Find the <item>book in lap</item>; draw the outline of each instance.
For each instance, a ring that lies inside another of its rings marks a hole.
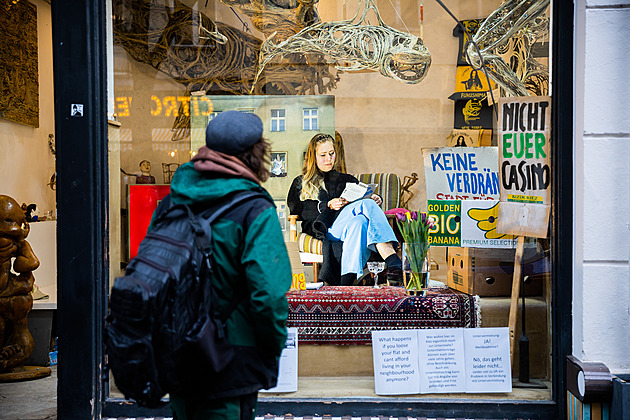
[[[369,197],[373,194],[375,194],[378,188],[378,184],[367,184],[359,182],[360,183],[346,183],[346,187],[340,197],[343,198],[349,202],[352,202],[360,199]]]

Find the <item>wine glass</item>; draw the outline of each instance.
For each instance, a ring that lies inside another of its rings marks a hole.
[[[368,267],[368,270],[375,275],[374,280],[374,288],[379,288],[378,283],[378,274],[384,270],[385,268],[385,262],[373,261],[371,261],[367,263]]]

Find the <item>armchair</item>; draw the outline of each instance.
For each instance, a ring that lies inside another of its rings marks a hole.
[[[393,173],[363,173],[361,174],[353,174],[359,181],[367,184],[373,183],[378,185],[377,193],[383,198],[383,202],[380,207],[385,211],[399,207],[403,194],[403,190],[401,182],[398,176]],[[301,260],[303,264],[313,264],[313,274],[315,281],[317,281],[319,270],[319,264],[323,261],[322,248],[322,241],[304,233],[298,232],[297,223],[297,215],[291,215],[288,217],[290,225],[291,241],[298,242],[298,248]],[[412,185],[407,182],[405,186],[406,191]],[[406,182],[408,177],[404,177]]]

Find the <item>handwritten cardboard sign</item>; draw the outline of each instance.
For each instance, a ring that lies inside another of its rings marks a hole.
[[[482,200],[491,199],[498,200],[500,192],[498,165],[498,149],[494,147],[455,147],[451,148],[422,148],[424,163],[427,200]]]
[[[499,103],[498,133],[501,187],[498,232],[522,236],[547,237],[551,199],[551,98],[547,96],[535,97],[500,98]]]

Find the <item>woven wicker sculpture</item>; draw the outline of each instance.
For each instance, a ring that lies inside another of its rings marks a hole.
[[[166,74],[186,87],[188,92],[203,90],[209,94],[248,94],[253,88],[257,93],[294,95],[308,93],[314,94],[316,88],[321,95],[335,87],[338,78],[323,58],[311,57],[307,60],[303,55],[296,55],[285,63],[276,65],[265,74],[265,81],[258,86],[253,86],[261,41],[252,35],[220,22],[214,22],[208,17],[175,0],[170,5],[158,4],[149,0],[134,1],[131,8],[129,0],[115,0],[113,5],[114,17],[114,39],[116,44],[122,45],[131,57]],[[295,9],[283,9],[282,6],[268,7],[269,11],[258,10],[260,19],[274,13],[284,13],[287,17],[284,31],[295,33]],[[309,8],[298,9],[305,18],[313,19],[316,15],[312,6],[309,13]],[[237,7],[247,9],[252,3],[247,2]],[[301,23],[299,27],[304,27],[307,23]],[[176,126],[186,126],[184,122]]]
[[[467,48],[467,61],[476,68],[482,67],[481,57],[487,67],[488,75],[511,96],[530,96],[526,84],[545,84],[548,79],[548,69],[536,61],[530,54],[530,48],[535,40],[548,32],[548,19],[542,15],[549,5],[549,0],[507,0],[484,21],[471,40],[481,48],[479,49],[471,42]],[[508,57],[511,64],[515,64],[515,72],[499,54],[509,52],[514,52],[518,55]],[[543,88],[535,87],[534,90],[537,94]]]
[[[274,34],[262,44],[256,81],[267,65],[276,58],[296,53],[326,55],[335,64],[343,62],[351,64],[347,67],[336,67],[343,71],[374,70],[378,71],[383,75],[408,84],[418,84],[426,75],[431,63],[431,55],[421,39],[411,34],[399,31],[388,26],[384,23],[373,0],[360,0],[359,7],[352,19],[341,21],[321,22],[308,27],[280,42],[274,44]],[[367,24],[366,16],[371,9],[378,19],[378,26]],[[363,5],[363,9],[358,21],[357,18]]]
[[[320,19],[314,6],[319,0],[221,0],[221,2],[231,7],[238,9],[250,18],[254,27],[267,36],[277,32],[276,39],[284,40],[310,25],[319,23]]]

